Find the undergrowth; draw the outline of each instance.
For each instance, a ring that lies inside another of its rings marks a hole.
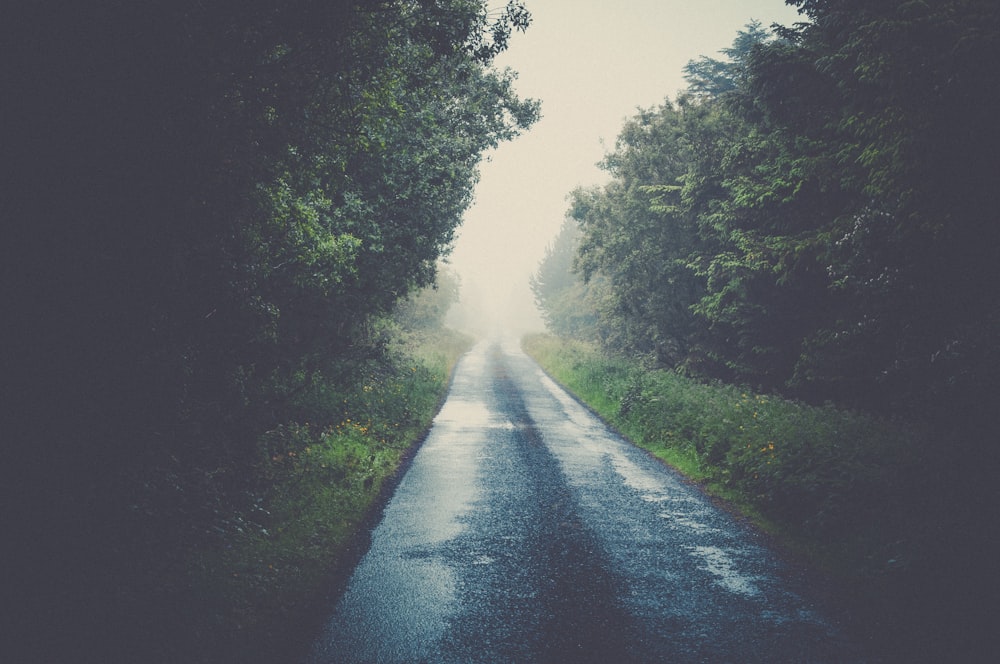
[[[348,563],[349,546],[379,496],[383,484],[394,475],[406,455],[426,431],[446,391],[454,363],[469,346],[470,339],[446,330],[397,338],[386,357],[368,362],[348,385],[320,378],[299,397],[300,413],[313,419],[287,422],[261,436],[255,474],[258,486],[247,508],[231,517],[227,531],[211,544],[192,551],[188,559],[190,596],[185,603],[201,608],[188,620],[192,638],[177,647],[187,661],[238,662],[281,662],[306,646],[326,608],[324,601],[333,589],[339,569]]]

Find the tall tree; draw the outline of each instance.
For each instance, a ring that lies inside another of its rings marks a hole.
[[[591,340],[597,337],[597,319],[594,307],[594,286],[583,283],[574,269],[574,263],[581,238],[581,232],[575,219],[566,218],[553,242],[548,248],[535,274],[530,277],[530,286],[547,328],[555,334],[571,338]]]
[[[761,51],[754,63],[742,109],[752,122],[784,136],[791,156],[803,166],[792,173],[809,173],[827,200],[813,216],[815,243],[828,273],[830,294],[840,302],[835,319],[818,325],[798,376],[818,384],[848,376],[869,386],[864,394],[892,393],[898,403],[919,404],[920,411],[951,410],[977,392],[990,391],[986,375],[995,369],[996,355],[987,339],[996,334],[997,289],[987,285],[996,282],[996,226],[988,221],[997,200],[984,178],[990,170],[987,155],[998,146],[998,130],[979,110],[994,103],[1000,91],[985,72],[998,64],[1000,13],[993,4],[959,1],[930,3],[799,2],[811,22],[785,32],[786,42]],[[839,201],[827,195],[839,188]]]
[[[716,97],[735,90],[743,81],[748,64],[755,48],[767,40],[770,34],[759,21],[751,21],[738,34],[731,46],[720,51],[728,59],[724,60],[702,56],[695,60],[689,61],[684,67],[684,77],[688,84],[687,93],[700,97]]]
[[[684,110],[667,102],[654,110],[644,111],[625,124],[614,149],[601,164],[612,176],[612,182],[601,189],[577,190],[571,196],[570,215],[580,223],[584,236],[580,246],[577,267],[586,281],[599,274],[608,281],[601,318],[610,345],[649,355],[656,363],[677,364],[687,357],[693,338],[691,307],[702,285],[688,267],[688,257],[699,242],[693,220],[678,206],[682,178],[686,174],[691,154],[683,133]]]

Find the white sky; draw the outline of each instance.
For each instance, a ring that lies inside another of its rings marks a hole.
[[[595,165],[611,149],[625,120],[642,108],[650,108],[674,97],[686,86],[682,76],[684,64],[703,55],[722,58],[718,51],[731,45],[738,31],[751,20],[788,25],[803,19],[781,0],[525,0],[533,19],[527,32],[513,35],[508,51],[499,57],[496,65],[518,71],[518,95],[542,100],[542,118],[527,133],[493,151],[481,166],[481,180],[448,262],[462,280],[462,300],[468,316],[483,324],[494,325],[501,321],[516,328],[541,327],[527,282],[558,231],[568,207],[567,196],[575,187],[605,183],[608,176]]]

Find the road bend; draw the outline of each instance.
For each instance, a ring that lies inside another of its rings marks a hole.
[[[858,662],[867,661],[809,596],[809,589],[752,529],[719,509],[667,467],[619,437],[544,374],[513,342],[482,342],[460,360],[449,396],[371,535],[371,546],[355,569],[309,659],[309,664],[360,662],[797,662]]]

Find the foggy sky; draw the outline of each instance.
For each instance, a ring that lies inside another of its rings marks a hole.
[[[525,0],[534,20],[526,33],[513,35],[509,49],[497,59],[497,65],[518,71],[518,95],[542,100],[542,119],[515,141],[500,145],[483,164],[475,202],[468,211],[448,263],[462,281],[462,305],[455,320],[472,319],[487,328],[502,324],[519,330],[542,327],[527,282],[560,227],[568,207],[567,194],[576,187],[605,183],[608,177],[595,166],[611,148],[624,122],[640,108],[650,108],[674,97],[686,86],[682,76],[684,64],[703,55],[722,58],[718,51],[731,45],[736,33],[751,20],[789,25],[802,18],[780,0]]]

